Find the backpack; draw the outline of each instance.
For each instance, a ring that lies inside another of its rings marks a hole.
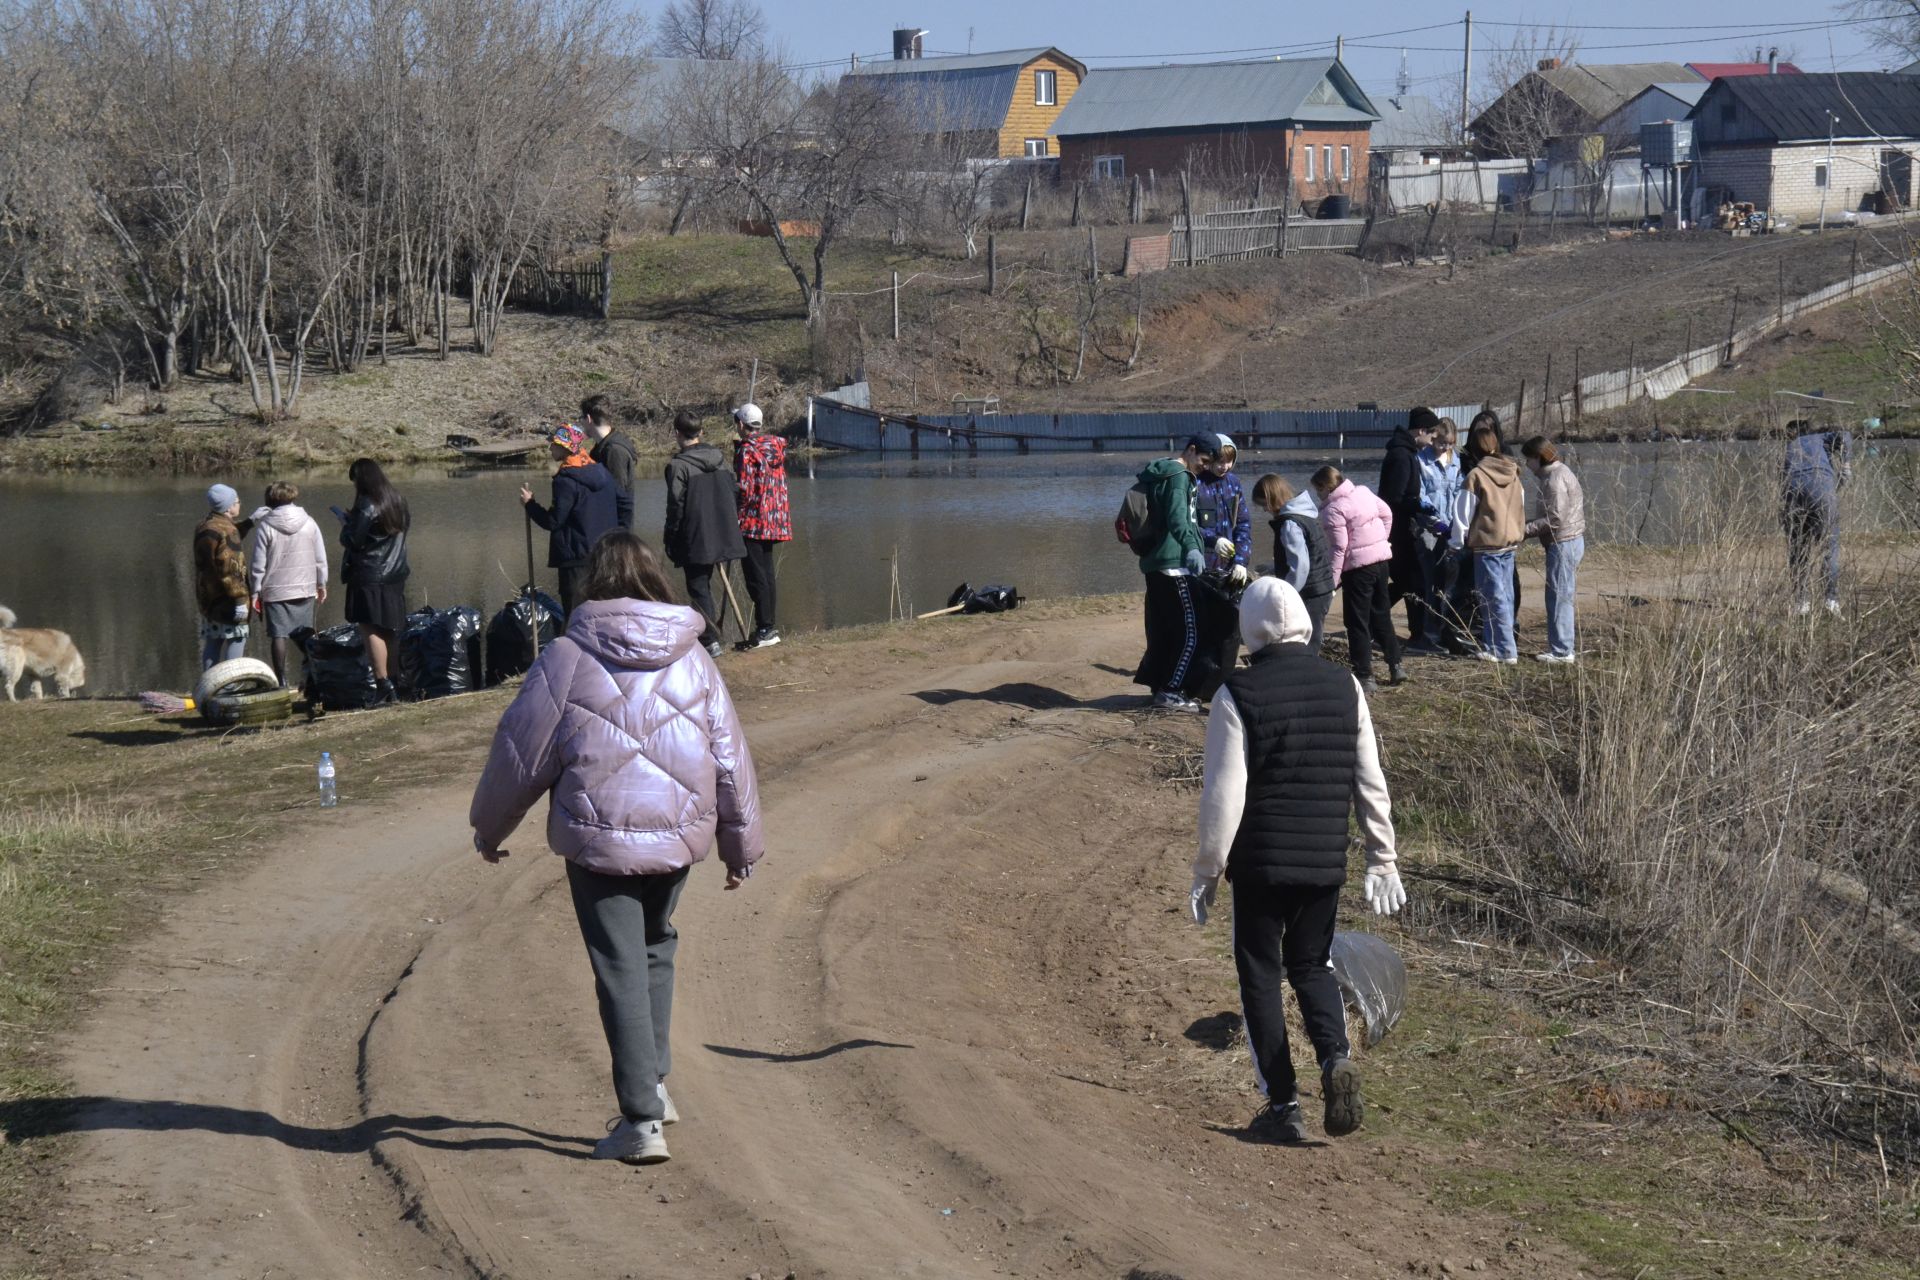
[[[1136,555],[1143,554],[1164,537],[1166,532],[1155,513],[1149,490],[1144,482],[1136,482],[1125,494],[1114,523],[1116,537],[1119,542],[1133,550]]]

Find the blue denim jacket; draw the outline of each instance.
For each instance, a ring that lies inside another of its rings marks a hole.
[[[1446,461],[1442,462],[1437,449],[1430,445],[1419,450],[1416,456],[1420,472],[1420,502],[1423,518],[1433,521],[1447,521],[1450,517],[1454,501],[1463,486],[1459,449],[1452,449]]]

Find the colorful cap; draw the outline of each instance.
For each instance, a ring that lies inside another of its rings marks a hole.
[[[563,446],[571,453],[577,454],[583,452],[587,446],[584,432],[576,425],[569,423],[561,423],[553,429],[549,436],[549,442]]]

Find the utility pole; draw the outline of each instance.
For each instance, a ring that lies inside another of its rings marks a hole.
[[[1819,223],[1819,231],[1824,232],[1826,225],[1827,194],[1832,185],[1833,175],[1833,137],[1834,125],[1837,119],[1832,112],[1827,111],[1829,126],[1826,153],[1825,180],[1821,188]]]
[[[1459,130],[1460,142],[1464,145],[1467,137],[1469,120],[1469,103],[1471,68],[1471,51],[1473,24],[1471,10],[1466,10],[1464,23],[1463,66],[1461,86]]]

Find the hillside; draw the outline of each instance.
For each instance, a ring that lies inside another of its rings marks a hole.
[[[619,251],[612,320],[514,313],[493,358],[405,348],[347,375],[312,373],[298,419],[264,428],[245,415],[246,393],[226,376],[194,376],[163,397],[140,392],[0,445],[0,465],[208,468],[278,461],[323,462],[365,453],[391,458],[443,458],[446,434],[515,435],[548,416],[571,414],[582,394],[608,392],[653,447],[666,448],[665,421],[682,406],[715,416],[753,391],[775,420],[797,420],[807,392],[865,373],[882,408],[944,410],[958,397],[998,396],[1003,410],[1142,409],[1257,406],[1307,408],[1513,401],[1523,378],[1535,403],[1549,371],[1558,390],[1580,373],[1658,362],[1830,282],[1900,259],[1907,245],[1898,227],[1831,235],[1734,239],[1711,233],[1580,238],[1441,264],[1378,263],[1343,254],[1306,254],[1122,279],[1123,234],[1103,228],[1092,247],[1101,267],[1085,359],[1077,360],[1079,319],[1087,313],[1086,232],[1001,233],[997,293],[985,293],[985,262],[879,240],[852,240],[829,262],[834,294],[824,336],[808,335],[797,289],[767,240],[736,236],[635,237]],[[1860,304],[1844,331],[1818,315],[1797,329],[1796,355],[1832,348],[1860,398],[1883,410],[1901,398],[1870,349],[1888,301]],[[1814,386],[1841,383],[1816,363],[1779,375]],[[893,273],[902,279],[899,341],[891,339]],[[1676,405],[1661,414],[1725,416],[1732,404],[1706,412]]]

